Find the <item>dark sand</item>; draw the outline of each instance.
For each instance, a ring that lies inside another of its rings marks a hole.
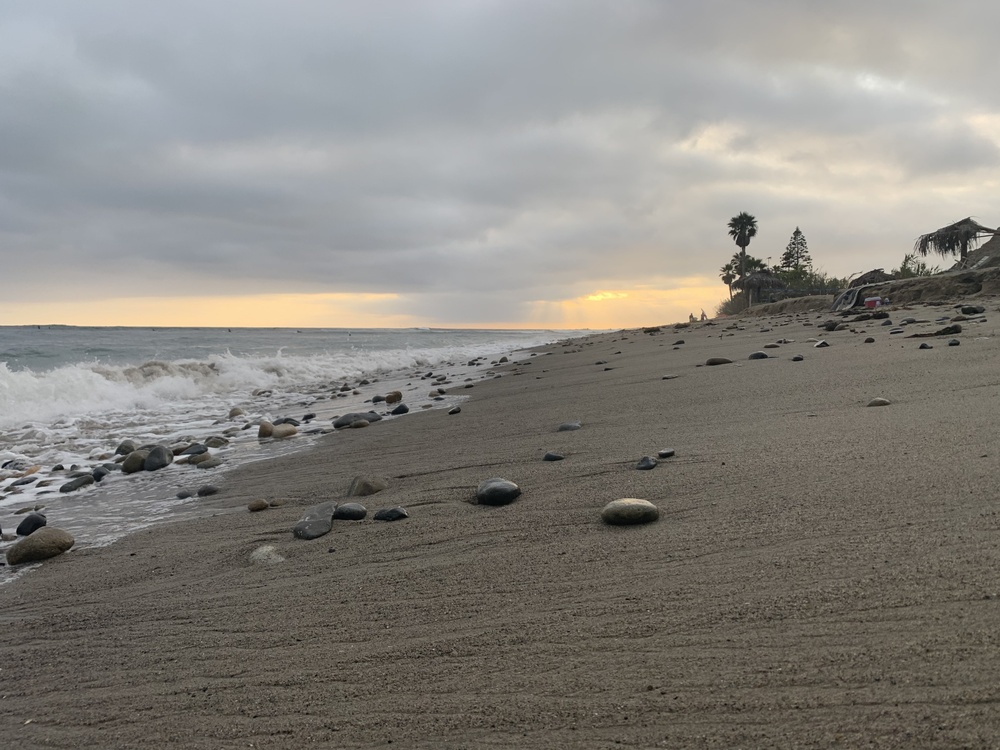
[[[439,409],[328,436],[315,451],[254,465],[225,478],[216,517],[143,531],[107,548],[74,550],[0,590],[0,746],[12,748],[289,748],[312,747],[497,748],[814,748],[975,748],[1000,746],[1000,500],[1000,345],[993,323],[965,324],[959,348],[934,339],[929,352],[873,323],[824,335],[831,347],[812,348],[811,315],[746,321],[739,332],[716,325],[651,336],[635,331],[579,340],[476,386],[458,416]],[[341,497],[355,474],[383,475],[390,489],[363,500],[371,510],[403,504],[412,518],[394,523],[338,522],[331,534],[313,541],[294,540],[289,530],[308,505]],[[605,502],[621,497],[649,498],[662,510],[659,522],[641,527],[606,527],[598,516]],[[494,475],[512,479],[524,490],[517,503],[496,509],[469,504],[478,483]],[[651,471],[635,471],[636,461],[667,447],[678,453]],[[749,353],[780,337],[795,338],[764,361],[747,361]],[[250,553],[269,543],[286,559],[278,564],[253,563]],[[286,500],[283,506],[252,515],[244,508],[251,499]],[[918,309],[893,314],[935,318],[951,308]],[[720,354],[736,361],[716,368],[695,366]],[[568,419],[584,422],[579,432],[555,432]],[[865,408],[876,395],[892,400],[891,407]],[[549,450],[565,452],[566,461],[541,462]]]

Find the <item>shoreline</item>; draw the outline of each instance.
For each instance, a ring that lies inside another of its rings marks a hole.
[[[844,331],[820,332],[815,324],[836,315],[808,313],[602,334],[562,342],[475,385],[458,415],[436,409],[324,439],[304,452],[245,465],[225,477],[222,493],[209,499],[218,515],[138,532],[107,547],[72,551],[0,589],[0,657],[5,682],[0,734],[15,747],[298,747],[314,741],[344,747],[595,747],[874,746],[893,747],[989,746],[1000,740],[1000,719],[992,708],[1000,652],[991,636],[998,611],[996,514],[991,481],[1000,465],[995,373],[1000,351],[992,320],[994,301],[984,323],[965,323],[956,348],[937,338],[906,339],[866,321]],[[385,477],[389,488],[364,499],[369,519],[335,523],[331,534],[309,542],[291,538],[291,528],[309,505],[342,499],[354,475]],[[643,527],[609,527],[599,520],[602,506],[621,497],[646,498],[660,507],[660,520]],[[469,503],[479,482],[495,476],[511,479],[524,491],[516,503],[495,509]],[[929,320],[902,333],[933,330],[946,307],[891,311]],[[369,520],[375,509],[406,506],[411,518],[389,524]],[[635,469],[640,457],[670,448],[677,452],[649,472]],[[284,560],[270,565],[251,562],[252,551],[272,544]],[[259,514],[244,510],[253,498],[284,502]],[[558,424],[576,419],[583,429],[558,433]],[[716,355],[734,360],[717,368],[701,366]],[[865,407],[876,396],[891,400],[888,408]],[[809,337],[825,338],[831,346],[817,350]],[[567,458],[543,463],[550,449]],[[754,350],[775,356],[748,361]]]

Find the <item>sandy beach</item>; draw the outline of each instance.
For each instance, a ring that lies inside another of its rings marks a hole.
[[[156,527],[104,548],[72,550],[0,590],[0,746],[11,748],[610,748],[980,748],[1000,746],[1000,546],[1000,509],[994,483],[1000,471],[1000,355],[995,300],[989,298],[984,322],[965,321],[958,336],[907,338],[940,329],[955,306],[892,308],[892,320],[919,319],[894,336],[876,319],[828,333],[816,325],[837,316],[813,312],[603,334],[554,346],[523,363],[497,368],[502,377],[476,382],[459,414],[433,410],[327,436],[310,452],[259,463],[225,476],[213,518]],[[307,542],[290,532],[309,505],[342,498],[355,475],[382,476],[389,488],[360,501],[373,511],[403,505],[411,517],[394,523],[336,521],[330,534]],[[601,523],[602,506],[624,496],[651,500],[661,512],[655,524],[619,527]],[[509,478],[524,494],[510,505],[491,508],[470,503],[481,480]],[[650,471],[636,470],[637,461],[667,448],[677,452]],[[273,544],[281,562],[253,562],[251,552]],[[245,509],[255,498],[283,503],[258,514]],[[560,423],[579,420],[581,430],[558,432]],[[703,366],[709,357],[728,357],[732,364]],[[563,453],[563,461],[542,461],[547,450]],[[867,407],[878,396],[891,405]]]

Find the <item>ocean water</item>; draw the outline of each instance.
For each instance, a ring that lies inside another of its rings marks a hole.
[[[51,525],[71,531],[80,546],[107,544],[122,535],[161,522],[198,514],[198,501],[177,499],[177,492],[207,483],[220,484],[225,471],[241,464],[307,448],[317,435],[331,432],[333,416],[372,409],[371,397],[399,389],[412,412],[427,408],[449,408],[468,397],[465,382],[494,376],[490,365],[504,355],[514,361],[528,357],[527,348],[588,333],[584,331],[533,331],[402,329],[351,330],[330,329],[108,328],[60,326],[0,327],[0,528],[9,537],[28,508],[41,507]],[[180,465],[129,475],[113,470],[100,483],[72,492],[59,492],[73,473],[116,461],[115,450],[124,439],[175,446],[203,441],[215,435],[229,442],[211,451],[225,461],[222,468],[203,471]],[[302,421],[299,435],[281,442],[257,439],[257,422],[285,417]],[[446,393],[435,401],[429,393],[440,385]],[[243,409],[244,415],[228,417],[233,408]],[[0,541],[0,553],[11,543]]]

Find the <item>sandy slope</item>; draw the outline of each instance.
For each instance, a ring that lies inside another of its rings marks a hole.
[[[1000,602],[1000,511],[995,488],[1000,462],[1000,346],[993,323],[965,324],[959,348],[934,339],[930,351],[872,324],[826,335],[830,348],[812,348],[814,313],[650,335],[635,331],[574,342],[476,385],[459,416],[433,411],[330,436],[315,452],[251,466],[227,479],[216,518],[141,532],[107,549],[72,551],[0,592],[0,744],[14,748],[236,747],[577,748],[630,747],[988,747],[1000,745]],[[385,476],[391,488],[365,500],[370,509],[404,504],[412,518],[396,523],[340,522],[326,538],[294,541],[289,530],[308,504],[340,497],[359,472]],[[651,499],[662,509],[661,521],[644,527],[608,528],[598,518],[606,501],[629,496]],[[494,475],[517,481],[525,494],[511,506],[490,509],[468,503],[478,482]],[[638,459],[667,447],[678,452],[650,472],[633,469]],[[262,544],[275,544],[284,563],[252,564],[248,555]],[[287,500],[287,505],[254,515],[242,509],[255,497]],[[783,336],[792,340],[763,361],[747,361],[747,354]],[[559,422],[581,419],[579,432],[555,432]],[[567,453],[562,462],[541,462],[548,449]],[[875,395],[893,400],[890,407],[865,408]],[[938,317],[947,308],[893,313]],[[711,355],[735,364],[698,367]]]

